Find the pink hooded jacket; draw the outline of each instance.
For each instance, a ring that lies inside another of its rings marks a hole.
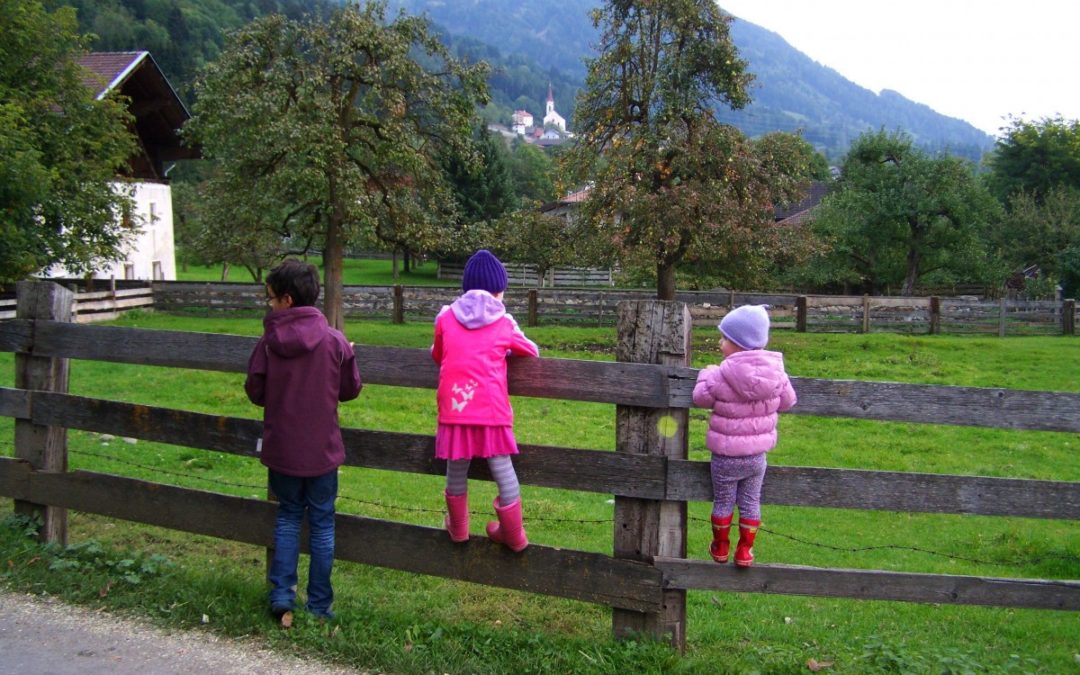
[[[698,407],[712,408],[706,440],[707,447],[715,454],[729,456],[747,456],[767,452],[776,446],[778,413],[792,408],[798,400],[785,371],[782,353],[758,349],[737,352],[725,358],[719,366],[711,365],[700,371],[693,393],[693,401]]]
[[[513,413],[508,395],[507,355],[537,357],[539,352],[537,345],[524,335],[501,301],[486,291],[470,290],[441,310],[435,321],[435,334],[430,356],[441,366],[437,395],[439,423],[488,426],[507,426],[513,424]]]

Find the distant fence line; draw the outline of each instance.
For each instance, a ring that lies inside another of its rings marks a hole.
[[[889,332],[917,334],[1075,335],[1076,300],[1043,301],[999,299],[978,300],[967,297],[892,297],[777,294],[716,290],[678,292],[675,299],[688,305],[695,325],[715,325],[731,308],[745,304],[768,304],[774,328],[811,332]],[[117,282],[98,282],[109,289],[76,293],[75,321],[82,323],[112,319],[131,309],[153,309],[177,312],[265,312],[263,285],[253,283],[160,281],[120,287]],[[525,325],[564,323],[590,325],[614,325],[620,301],[654,299],[653,290],[511,287],[506,297],[507,309]],[[459,294],[458,288],[413,286],[346,286],[342,297],[345,318],[386,318],[396,322],[430,320]],[[15,317],[15,299],[0,299],[0,320]]]
[[[508,274],[508,280],[511,286],[552,287],[615,286],[615,277],[612,269],[569,267],[553,267],[541,275],[535,266],[522,263],[506,262],[505,266]],[[437,279],[460,281],[463,275],[464,263],[440,262],[437,273]]]
[[[805,332],[896,332],[916,334],[993,334],[1002,335],[1075,334],[1076,304],[1072,299],[1057,301],[996,300],[980,301],[967,298],[838,296],[758,293],[723,291],[678,291],[676,300],[688,304],[695,325],[714,325],[733,307],[745,304],[768,304],[774,327]],[[511,288],[505,299],[508,309],[523,324],[575,323],[589,325],[614,325],[620,301],[655,299],[655,293],[650,290],[543,288]],[[410,320],[431,321],[441,307],[451,302],[461,292],[456,288],[408,286],[345,286],[343,296],[344,315],[348,318],[386,318],[399,322]],[[256,284],[187,282],[154,282],[155,307],[167,311],[195,311],[214,312],[264,310],[264,290]]]

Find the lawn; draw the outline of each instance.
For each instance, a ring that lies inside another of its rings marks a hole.
[[[12,525],[0,529],[1,584],[114,611],[132,611],[168,625],[259,637],[275,648],[377,671],[398,673],[549,672],[805,672],[811,660],[831,672],[1065,672],[1077,670],[1080,628],[1076,613],[695,591],[688,594],[688,651],[678,657],[659,644],[613,642],[609,609],[599,606],[342,562],[335,568],[338,620],[327,626],[302,619],[290,633],[278,630],[263,612],[263,549],[76,513],[71,515],[71,550],[42,551]],[[755,553],[761,562],[986,576],[1080,579],[1080,524],[1064,521],[766,506]],[[893,423],[788,415],[781,419],[780,442],[769,463],[1080,481],[1077,435]],[[771,347],[784,351],[789,373],[798,376],[1080,392],[1080,340],[1059,337],[973,338],[934,336],[798,334],[776,331]],[[248,458],[74,431],[69,434],[70,466],[251,497],[265,495],[265,470]],[[242,394],[242,375],[78,361],[71,366],[71,392],[81,395],[247,417],[260,415]],[[442,522],[442,481],[438,477],[351,468],[343,469],[339,511],[436,527]],[[524,503],[530,540],[547,545],[610,553],[612,508],[609,496],[524,486]],[[614,449],[614,406],[516,397],[517,433],[521,442],[609,450]],[[374,384],[341,410],[342,425],[414,433],[434,433],[433,392]],[[547,357],[612,359],[614,329],[543,326],[526,330]],[[118,321],[118,325],[252,335],[260,331],[259,320],[135,314]],[[430,324],[348,323],[346,333],[356,342],[422,348],[431,342]],[[708,503],[692,503],[688,555],[707,559]],[[694,335],[694,366],[719,360],[716,329],[700,329]],[[471,486],[475,537],[495,487],[476,481]],[[692,411],[691,459],[704,460],[705,411]],[[0,441],[11,455],[12,423],[0,417]],[[12,355],[0,353],[0,367],[11,373]]]
[[[398,264],[398,278],[394,277],[392,259],[346,258],[343,262],[343,284],[350,285],[390,286],[398,284],[412,286],[455,286],[456,282],[436,279],[438,264],[435,260],[420,261],[408,272],[403,271],[403,263],[399,257]],[[213,265],[189,265],[177,269],[177,281],[194,281],[211,282],[222,281],[222,264]],[[254,279],[249,271],[243,267],[231,266],[226,281],[250,284]],[[320,256],[309,256],[304,259],[320,268],[320,278],[322,274],[322,260]]]

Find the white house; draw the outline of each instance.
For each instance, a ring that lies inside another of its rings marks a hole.
[[[527,111],[523,110],[515,110],[512,115],[512,130],[519,135],[525,135],[526,131],[533,126],[534,122],[533,115]]]
[[[142,229],[126,252],[123,260],[95,271],[93,277],[99,279],[158,280],[176,280],[176,273],[171,188],[166,174],[175,160],[199,158],[199,149],[181,146],[179,130],[191,116],[148,51],[89,53],[78,61],[87,70],[83,83],[96,91],[98,100],[115,91],[129,98],[129,110],[135,119],[133,131],[139,138],[139,150],[129,163],[128,177],[134,180],[134,212],[129,215]],[[54,267],[46,271],[45,276],[54,278],[71,276],[65,269]]]

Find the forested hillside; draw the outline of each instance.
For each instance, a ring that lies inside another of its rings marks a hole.
[[[774,33],[738,19],[732,25],[732,38],[755,76],[754,101],[745,111],[721,111],[721,117],[751,136],[771,131],[802,129],[804,136],[833,159],[837,159],[857,136],[867,130],[902,130],[912,135],[917,145],[931,151],[944,150],[975,160],[992,147],[993,139],[969,123],[942,115],[893,91],[885,91],[878,95],[843,78],[839,73],[808,58]],[[496,0],[391,0],[391,4],[415,13],[426,13],[449,33],[467,35],[498,48],[501,53],[534,60],[542,67],[566,73],[572,85],[580,85],[586,73],[584,59],[594,56],[596,35],[588,16],[598,0],[541,0],[513,5]],[[573,127],[572,97],[557,89],[556,103]]]
[[[720,110],[721,118],[752,136],[775,130],[801,130],[804,136],[835,161],[858,135],[868,130],[904,130],[919,146],[932,151],[945,149],[974,160],[992,146],[992,138],[964,121],[946,117],[891,90],[876,94],[843,78],[839,73],[808,58],[774,33],[742,21],[733,22],[732,37],[756,78],[752,104],[742,111]],[[482,59],[494,66],[490,83],[493,102],[483,114],[490,121],[508,123],[511,111],[521,108],[542,116],[549,82],[552,86],[557,107],[573,130],[573,106],[586,71],[585,59],[594,55],[595,32],[588,15],[598,0],[541,0],[513,5],[498,0],[388,0],[392,9],[427,14],[456,53],[471,59]],[[340,0],[45,0],[49,7],[65,5],[77,7],[81,29],[97,35],[96,50],[149,50],[185,100],[190,102],[193,80],[200,67],[217,57],[226,33],[263,14],[279,12],[293,18],[323,15]]]

